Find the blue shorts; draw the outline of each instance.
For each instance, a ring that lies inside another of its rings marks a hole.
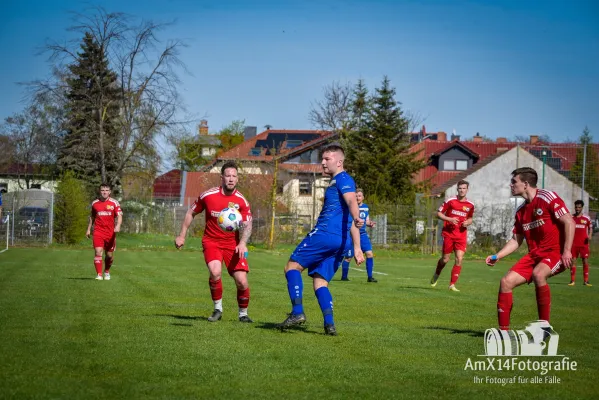
[[[303,267],[308,269],[308,275],[312,276],[317,273],[328,282],[332,279],[335,273],[339,267],[345,255],[352,248],[352,243],[349,236],[343,237],[314,229],[308,234],[296,248],[290,256],[290,260],[298,263]]]
[[[360,243],[362,252],[364,253],[368,251],[372,251],[372,245],[369,238],[367,234],[361,234],[360,237]],[[346,254],[345,258],[349,258],[353,257],[353,246],[350,246],[350,248]]]

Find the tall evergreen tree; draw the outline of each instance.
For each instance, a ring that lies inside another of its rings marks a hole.
[[[582,134],[579,139],[580,146],[577,151],[576,160],[571,169],[570,178],[577,185],[582,186],[583,170],[584,168],[584,189],[592,198],[599,199],[599,156],[595,150],[592,141],[592,137],[589,129],[586,126]],[[599,200],[591,200],[588,209],[599,210]],[[585,161],[584,147],[586,145],[586,159]]]
[[[73,171],[78,178],[85,180],[90,187],[96,187],[101,182],[107,182],[117,186],[121,183],[118,170],[119,152],[119,90],[116,74],[110,70],[105,49],[94,38],[90,33],[85,33],[76,62],[68,66],[71,75],[67,80],[68,87],[67,100],[67,127],[64,142],[59,157],[58,164],[61,171]]]
[[[410,143],[408,131],[409,121],[403,115],[400,104],[395,99],[395,89],[391,87],[389,79],[385,76],[380,86],[369,102],[365,101],[366,97],[365,87],[359,83],[356,90],[355,107],[362,110],[369,104],[369,112],[365,114],[355,111],[359,121],[354,132],[349,135],[349,146],[350,150],[347,159],[348,168],[354,175],[359,186],[363,187],[369,198],[384,201],[394,201],[409,202],[413,201],[416,189],[411,180],[414,174],[424,166],[422,161],[418,161],[415,154],[409,152]],[[362,119],[362,114],[367,117]]]

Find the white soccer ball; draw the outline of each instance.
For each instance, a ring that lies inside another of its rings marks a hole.
[[[242,221],[242,217],[240,213],[237,209],[229,207],[222,210],[217,218],[218,224],[223,231],[230,232],[237,231]]]

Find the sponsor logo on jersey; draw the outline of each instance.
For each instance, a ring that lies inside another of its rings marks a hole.
[[[586,229],[587,227],[586,225],[582,224],[576,224],[575,227],[581,229]]]
[[[523,224],[523,230],[526,231],[537,228],[545,224],[544,220],[540,219],[541,220],[536,220],[529,223]]]
[[[216,217],[216,218],[220,215],[220,211],[211,211],[211,216]]]
[[[111,216],[112,214],[112,212],[110,211],[100,211],[96,214],[99,216]]]
[[[460,211],[456,210],[452,210],[452,214],[464,217],[467,217],[467,213],[465,212]]]

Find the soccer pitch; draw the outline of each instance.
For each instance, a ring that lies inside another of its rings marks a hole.
[[[236,289],[231,278],[224,276],[223,320],[214,324],[206,321],[212,310],[208,286],[208,274],[197,242],[191,241],[184,251],[162,250],[173,238],[166,238],[152,250],[136,250],[124,239],[117,250],[111,281],[94,281],[93,249],[46,248],[13,248],[0,255],[0,335],[0,398],[99,398],[103,399],[206,398],[241,399],[264,398],[308,399],[393,398],[494,398],[595,399],[599,397],[599,346],[597,336],[599,325],[599,286],[582,287],[582,265],[578,262],[577,285],[569,288],[569,272],[550,280],[552,295],[552,326],[559,335],[559,357],[517,357],[521,360],[567,360],[576,362],[576,371],[500,370],[496,361],[494,370],[475,370],[466,367],[468,362],[485,361],[484,333],[495,325],[498,281],[512,263],[504,260],[495,268],[487,267],[482,260],[465,260],[457,293],[447,291],[451,263],[445,268],[436,289],[428,285],[436,259],[379,250],[374,264],[379,283],[366,283],[366,272],[352,264],[349,282],[339,282],[340,272],[331,283],[338,337],[323,336],[322,317],[310,283],[304,272],[304,301],[308,323],[302,328],[281,332],[274,327],[291,311],[282,269],[290,253],[289,247],[273,251],[254,249],[249,254],[251,298],[249,313],[255,323],[246,325],[237,321]],[[533,285],[515,289],[512,329],[522,329],[537,317]],[[598,259],[591,262],[591,282],[599,283]]]

